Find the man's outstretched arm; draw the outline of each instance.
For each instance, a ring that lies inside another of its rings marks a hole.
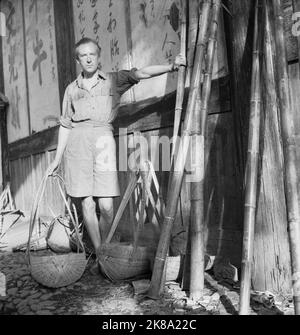
[[[186,66],[186,59],[182,56],[179,54],[175,59],[174,63],[166,65],[153,65],[144,67],[138,70],[136,70],[135,75],[138,79],[146,79],[158,76],[168,72],[172,72],[178,70],[179,66],[183,65]]]

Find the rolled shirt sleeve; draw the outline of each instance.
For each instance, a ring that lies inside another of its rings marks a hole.
[[[72,120],[73,110],[71,100],[70,91],[70,87],[69,85],[66,89],[64,96],[62,107],[62,115],[59,123],[62,127],[70,129],[72,128]]]
[[[130,70],[122,70],[118,72],[117,73],[116,89],[118,94],[121,95],[123,94],[134,85],[138,83],[139,83],[140,80],[137,78],[135,73],[137,70],[137,68],[134,68]]]

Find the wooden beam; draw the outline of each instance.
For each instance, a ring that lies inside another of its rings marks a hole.
[[[121,106],[117,118],[114,123],[114,127],[126,127],[129,129],[138,127],[144,123],[148,128],[145,129],[154,129],[156,128],[173,126],[174,120],[174,110],[176,95],[175,91],[161,98],[152,98],[138,102]],[[228,76],[212,81],[212,90],[208,112],[210,114],[219,114],[231,111],[229,76]],[[186,89],[181,118],[184,120],[188,94],[189,89]]]
[[[15,160],[19,158],[25,157],[47,151],[55,150],[57,146],[58,130],[59,126],[52,128],[48,129],[35,134],[27,138],[17,141],[13,143],[8,146],[9,150],[9,160],[11,161]]]
[[[57,56],[57,63],[59,82],[59,88],[60,100],[62,104],[62,102],[65,90],[68,84],[74,80],[76,76],[76,66],[74,54],[75,37],[74,32],[74,24],[72,0],[53,0],[54,7],[55,25],[56,42]]]

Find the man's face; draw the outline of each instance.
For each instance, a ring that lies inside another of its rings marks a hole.
[[[100,60],[98,48],[94,43],[89,43],[81,45],[77,48],[77,61],[78,63],[81,67],[84,72],[88,74],[92,74],[96,72],[97,71]]]

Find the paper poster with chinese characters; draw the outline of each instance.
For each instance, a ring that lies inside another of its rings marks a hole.
[[[130,0],[133,53],[133,63],[138,69],[148,65],[166,64],[170,64],[174,61],[174,57],[179,53],[180,47],[179,5],[172,1],[158,0]],[[177,76],[175,73],[168,73],[161,76],[142,81],[135,89],[135,97],[137,101],[144,100],[153,97],[159,97],[176,90]]]
[[[100,68],[105,72],[116,71],[122,69],[128,69],[133,67],[140,68],[150,65],[171,64],[180,50],[180,31],[181,1],[177,0],[91,0],[87,1],[81,0],[73,0],[74,26],[76,41],[84,37],[90,37],[96,40],[101,48],[101,61]],[[131,97],[133,101],[141,101],[156,97],[161,97],[175,91],[177,87],[177,73],[168,73],[157,77],[142,81],[133,88]],[[223,23],[221,19],[218,31],[218,37],[217,50],[214,63],[213,80],[228,74]],[[130,102],[130,99],[125,99],[125,102]]]
[[[81,0],[73,0],[74,22],[74,28],[76,41],[78,41],[85,36],[96,40],[101,48],[100,63],[100,69],[105,72],[115,72],[122,69],[126,70],[131,68],[130,58],[128,51],[126,29],[126,14],[125,9],[126,1],[114,0],[91,0],[87,1]],[[122,102],[130,102],[131,98],[130,91],[122,97]],[[81,70],[78,66],[78,72]]]
[[[29,89],[29,96],[30,118],[32,133],[40,131],[57,125],[60,115],[60,105],[57,66],[55,31],[53,5],[53,0],[24,0],[24,10],[26,34],[26,44],[27,66]]]
[[[77,42],[83,37],[88,37],[96,40],[101,48],[101,60],[100,67],[103,72],[113,72],[122,69],[128,69],[129,65],[128,54],[125,18],[125,1],[113,0],[91,0],[87,1],[81,0],[73,0],[74,21],[75,37]]]
[[[130,0],[133,53],[133,64],[139,68],[153,64],[171,64],[180,50],[180,37],[181,23],[180,19],[181,13],[181,2],[177,0]],[[137,101],[143,100],[153,97],[161,97],[176,90],[177,86],[177,73],[170,73],[158,77],[149,79],[144,81],[135,88],[135,96]],[[217,50],[214,62],[213,79],[220,78],[228,73],[226,58],[225,41],[223,30],[223,22],[221,19],[218,34]]]
[[[28,106],[26,84],[26,76],[24,58],[24,51],[23,34],[24,34],[22,18],[22,1],[16,0],[3,0],[1,4],[1,12],[5,14],[6,20],[6,36],[2,37],[2,45],[3,65],[5,94],[9,99],[7,131],[8,131],[8,142],[11,143],[29,135],[28,110]]]

